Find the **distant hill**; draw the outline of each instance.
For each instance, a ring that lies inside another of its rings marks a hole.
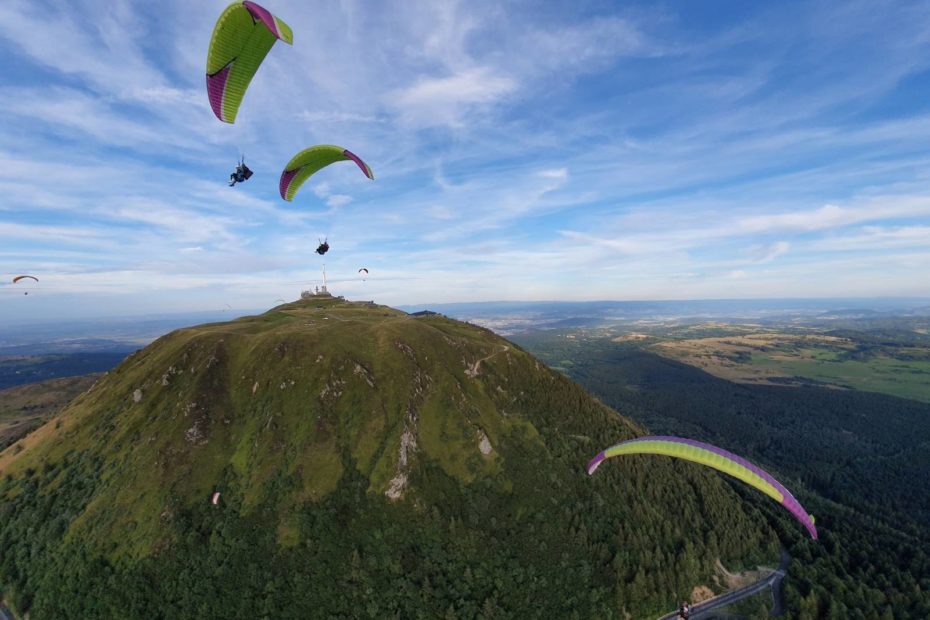
[[[27,385],[0,390],[0,449],[5,448],[38,427],[82,392],[90,388],[99,377],[98,373],[74,377],[52,379]]]
[[[317,300],[286,304],[264,314],[173,331],[122,362],[54,419],[0,454],[0,579],[5,598],[32,618],[217,618],[248,617],[499,618],[646,617],[671,608],[700,585],[719,590],[717,561],[734,570],[764,562],[776,564],[781,541],[794,538],[803,549],[805,533],[769,508],[765,497],[745,497],[717,475],[665,459],[631,458],[588,477],[583,466],[601,448],[644,431],[520,349],[489,331],[439,316],[416,317],[382,306]]]
[[[47,354],[43,355],[0,355],[0,390],[16,386],[24,385],[56,378],[78,376],[110,370],[122,361],[130,351],[125,349],[112,351]]]
[[[728,322],[749,320],[758,324],[785,323],[798,325],[807,324],[854,328],[865,323],[883,323],[898,324],[903,316],[925,325],[930,314],[927,298],[874,298],[870,299],[773,299],[612,301],[508,301],[451,303],[401,306],[404,311],[412,312],[427,309],[489,328],[502,335],[512,335],[532,329],[557,329],[575,327],[601,328],[625,324],[690,323],[703,322],[711,319]]]

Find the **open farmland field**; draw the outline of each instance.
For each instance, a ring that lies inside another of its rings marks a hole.
[[[761,384],[799,384],[816,382],[834,387],[878,392],[930,403],[930,347],[865,344],[854,339],[815,334],[756,333],[752,334],[664,341],[650,347],[657,353],[700,368],[719,377],[738,382]]]

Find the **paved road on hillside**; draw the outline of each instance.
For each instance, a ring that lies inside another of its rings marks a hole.
[[[763,579],[747,586],[718,596],[698,604],[693,605],[690,620],[708,620],[714,617],[725,617],[713,611],[720,607],[725,606],[763,591],[770,586],[773,592],[774,604],[771,612],[773,616],[782,614],[781,583],[785,576],[787,567],[790,561],[790,557],[783,549],[779,568]],[[674,620],[677,616],[677,611],[661,616],[660,620]]]
[[[500,345],[500,349],[478,360],[465,371],[466,375],[473,378],[479,375],[479,367],[481,363],[500,353],[502,353],[510,349],[508,345]]]

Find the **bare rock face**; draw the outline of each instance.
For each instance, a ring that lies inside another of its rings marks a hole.
[[[409,459],[416,450],[417,446],[416,437],[416,415],[411,411],[405,421],[405,427],[401,436],[397,464],[397,473],[391,480],[385,495],[391,499],[396,500],[402,498],[408,483],[408,475]]]
[[[482,431],[478,429],[477,434],[479,441],[479,449],[482,454],[486,456],[491,454],[493,452],[493,448],[486,434]]]

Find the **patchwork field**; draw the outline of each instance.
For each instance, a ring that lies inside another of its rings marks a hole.
[[[864,343],[853,339],[819,334],[793,334],[765,332],[715,337],[670,340],[654,344],[649,348],[659,354],[700,368],[718,377],[742,383],[792,385],[819,383],[829,387],[871,391],[923,401],[930,402],[930,347]]]

